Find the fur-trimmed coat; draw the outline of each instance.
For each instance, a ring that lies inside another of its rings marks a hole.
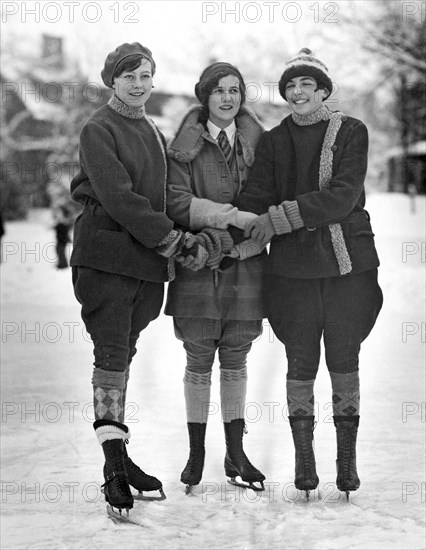
[[[169,166],[167,192],[167,215],[183,228],[190,228],[190,210],[192,198],[208,199],[215,203],[224,204],[231,203],[246,184],[249,170],[254,161],[256,146],[264,130],[261,124],[251,111],[243,107],[235,120],[237,128],[235,142],[233,171],[229,168],[221,150],[204,125],[199,119],[201,112],[201,106],[194,106],[186,115],[169,147]],[[173,316],[202,318],[251,320],[263,318],[262,292],[261,281],[267,255],[263,254],[244,261],[237,261],[227,270],[217,273],[207,268],[194,272],[177,265],[176,280],[169,285],[166,313]]]

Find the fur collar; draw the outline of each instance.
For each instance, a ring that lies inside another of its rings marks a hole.
[[[199,115],[201,112],[201,106],[193,106],[184,117],[176,134],[170,145],[168,152],[170,157],[180,162],[190,162],[196,158],[200,153],[210,135],[205,128],[199,121]],[[237,136],[242,148],[245,163],[249,166],[253,165],[255,148],[264,130],[263,126],[254,113],[243,105],[240,115],[235,118],[237,129]]]

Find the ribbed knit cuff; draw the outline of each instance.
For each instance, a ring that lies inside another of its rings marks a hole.
[[[126,432],[115,425],[109,424],[111,425],[104,425],[99,427],[95,429],[95,433],[100,444],[102,445],[106,440],[120,439],[125,440],[130,438],[130,429]]]
[[[287,218],[293,230],[297,230],[303,227],[304,223],[301,217],[300,212],[297,201],[284,201],[282,204]]]
[[[172,230],[161,242],[157,248],[156,251],[161,255],[168,258],[172,256],[182,248],[185,238],[184,234],[179,230]]]
[[[276,206],[270,206],[268,210],[269,215],[274,228],[276,234],[280,235],[292,232],[292,227],[289,222],[287,218],[282,205]]]

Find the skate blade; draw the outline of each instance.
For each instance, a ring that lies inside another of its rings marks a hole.
[[[194,485],[187,484],[185,488],[185,494],[188,495],[195,496],[192,490],[194,487]]]
[[[147,496],[141,491],[138,493],[133,495],[134,500],[143,501],[161,501],[166,499],[167,498],[162,488],[158,490],[160,494],[159,496],[155,496],[155,495],[151,496]]]
[[[232,485],[248,489],[252,489],[253,491],[260,492],[265,490],[264,484],[263,481],[255,482],[246,482],[242,480],[240,476],[235,476],[237,477],[231,477],[227,479],[227,482]],[[254,484],[259,482],[260,486]]]
[[[126,508],[126,513],[123,515],[120,510],[118,511],[114,509],[111,505],[107,504],[106,508],[108,516],[114,521],[114,523],[126,523],[138,525],[143,525],[131,519],[129,514],[129,510],[127,509]]]

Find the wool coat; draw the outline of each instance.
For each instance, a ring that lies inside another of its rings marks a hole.
[[[267,212],[269,207],[283,202],[296,200],[305,227],[291,233],[272,237],[267,274],[298,278],[318,278],[340,276],[339,267],[332,244],[329,224],[340,222],[352,266],[352,274],[378,268],[379,262],[374,243],[374,237],[368,212],[364,209],[365,201],[364,181],[367,169],[368,133],[364,124],[357,119],[344,116],[333,146],[332,177],[328,189],[319,189],[320,156],[324,137],[329,121],[322,121],[310,126],[297,126],[289,115],[277,126],[263,135],[256,151],[256,157],[247,186],[233,203],[241,209],[260,214]]]
[[[176,135],[169,147],[169,167],[167,197],[167,213],[175,222],[185,228],[190,227],[190,208],[193,197],[206,199],[222,204],[230,203],[246,185],[249,170],[254,160],[256,146],[263,132],[263,127],[252,112],[243,107],[235,120],[237,129],[236,133],[233,164],[230,169],[220,148],[200,120],[201,107],[196,106],[191,109],[184,118]],[[229,268],[222,272],[214,272],[208,268],[194,272],[176,265],[176,278],[169,286],[165,314],[181,317],[250,320],[260,319],[264,317],[262,298],[262,278],[266,257],[266,253],[243,261],[235,260]]]
[[[166,169],[165,140],[147,117],[137,119],[127,118],[114,110],[107,104],[96,111],[83,127],[80,138],[80,169],[71,184],[72,198],[86,207],[75,223],[73,254],[71,258],[71,266],[83,266],[153,282],[163,282],[168,280],[168,261],[154,250],[173,228],[173,223],[165,213]]]

